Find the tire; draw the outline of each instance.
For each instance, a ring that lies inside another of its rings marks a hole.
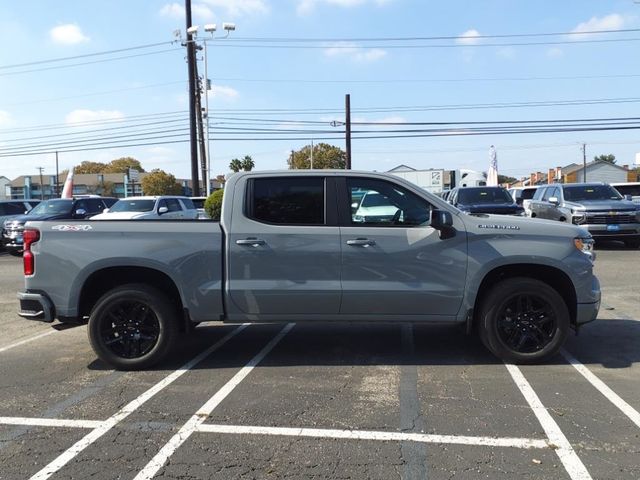
[[[633,240],[625,240],[624,243],[627,248],[631,248],[636,249],[640,247],[640,241],[639,239],[635,239]]]
[[[100,359],[119,370],[141,370],[156,364],[164,358],[172,346],[177,336],[178,326],[176,309],[159,290],[143,284],[127,284],[109,291],[98,300],[91,312],[88,327],[88,336],[93,349]]]
[[[10,249],[8,250],[7,250],[9,254],[15,257],[22,257],[23,255],[23,251],[21,250],[16,250]]]
[[[555,355],[563,344],[569,331],[570,319],[567,306],[558,292],[544,282],[529,278],[517,277],[504,280],[494,285],[483,300],[478,320],[479,334],[484,345],[496,356],[506,362],[517,363],[539,363]]]

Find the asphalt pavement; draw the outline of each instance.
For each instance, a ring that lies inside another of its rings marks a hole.
[[[597,249],[596,271],[603,288],[603,305],[598,320],[569,338],[562,352],[545,365],[514,367],[495,359],[476,339],[453,327],[398,324],[274,324],[246,325],[200,324],[192,335],[184,335],[169,360],[146,372],[116,372],[98,360],[88,344],[85,325],[71,328],[23,320],[17,316],[15,292],[22,287],[21,260],[1,253],[0,259],[0,480],[27,479],[402,479],[587,479],[638,480],[640,473],[640,252],[612,242]]]

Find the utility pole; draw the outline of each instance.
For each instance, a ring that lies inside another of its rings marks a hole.
[[[42,167],[35,167],[39,170],[40,180],[40,184],[41,200],[44,200],[44,192],[43,177],[43,173],[42,173],[44,168]]]
[[[56,151],[56,170],[55,189],[55,197],[57,198],[59,195],[59,172],[58,155],[58,151]]]
[[[198,173],[198,152],[196,122],[196,64],[195,45],[193,37],[190,31],[192,24],[191,0],[185,0],[186,25],[187,33],[186,39],[187,47],[188,78],[189,88],[190,135],[191,178],[192,182],[192,196],[200,196]]]
[[[310,160],[310,168],[311,170],[314,168],[313,165],[314,145],[314,142],[312,137],[311,142]]]
[[[196,98],[197,120],[197,128],[198,132],[200,153],[201,165],[201,172],[203,183],[203,192],[208,192],[207,181],[207,163],[206,140],[204,132],[202,113],[203,112],[201,96],[202,92],[201,88],[198,88]]]
[[[345,124],[346,158],[346,169],[351,170],[351,126],[350,103],[350,94],[345,94]]]
[[[587,181],[586,162],[586,143],[582,143],[583,163],[583,183],[586,183]]]

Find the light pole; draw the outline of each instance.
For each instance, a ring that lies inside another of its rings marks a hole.
[[[211,193],[211,149],[210,143],[209,104],[209,90],[211,90],[211,83],[208,77],[208,62],[207,45],[208,41],[228,37],[231,31],[235,31],[236,27],[234,23],[223,22],[223,30],[227,33],[223,36],[219,37],[214,37],[214,33],[217,29],[216,24],[206,24],[204,27],[205,32],[209,33],[211,37],[203,37],[202,41],[204,48],[204,79],[203,83],[205,98],[205,104],[204,113],[206,121],[205,124],[206,134],[205,132],[206,144],[206,194],[208,197]]]

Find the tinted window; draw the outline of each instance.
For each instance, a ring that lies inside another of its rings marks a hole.
[[[614,188],[609,185],[580,185],[578,186],[568,186],[564,188],[564,194],[565,200],[570,201],[599,200],[619,200],[623,198]]]
[[[541,200],[544,194],[547,189],[545,188],[538,188],[535,193],[533,197],[534,200]]]
[[[174,198],[171,198],[166,200],[166,204],[170,212],[178,212],[182,210],[181,206],[178,200]]]
[[[425,200],[411,192],[397,185],[387,182],[376,180],[352,178],[348,178],[347,183],[351,207],[351,223],[355,226],[412,226],[424,224],[429,220],[431,205]],[[358,192],[366,190],[365,194],[358,203]]]
[[[98,199],[88,199],[87,201],[86,199],[87,209],[88,213],[92,214],[101,213],[103,209],[104,209],[102,200]]]
[[[532,199],[537,189],[533,188],[526,188],[528,189],[524,189],[521,191],[520,198],[523,200],[528,199]]]
[[[550,188],[547,188],[543,198],[544,202],[549,200],[549,198],[554,197],[558,198],[558,188],[556,187],[552,187],[554,188],[548,187]]]
[[[252,196],[249,206],[249,217],[268,223],[296,225],[321,225],[325,223],[324,206],[324,179],[320,177],[310,177],[308,178],[269,178],[253,179],[252,184]]]
[[[625,195],[640,196],[640,184],[632,184],[630,185],[619,185],[614,187],[621,195]]]
[[[494,188],[490,187],[485,187],[483,188],[464,188],[459,190],[458,195],[457,203],[464,205],[504,203],[513,204],[513,199],[509,193],[503,188],[498,187]]]
[[[59,200],[50,200],[40,203],[28,213],[31,215],[37,215],[60,214],[70,214],[73,205],[73,201],[69,199],[67,201],[66,199],[62,200],[58,199]]]
[[[110,212],[141,212],[152,211],[155,204],[155,200],[130,200],[122,199],[113,204],[114,205],[110,208]]]
[[[181,199],[181,200],[184,205],[185,209],[195,209],[196,207],[194,201],[190,199],[186,198]],[[202,200],[201,203],[202,206],[196,208],[205,208],[204,207],[204,200]]]

